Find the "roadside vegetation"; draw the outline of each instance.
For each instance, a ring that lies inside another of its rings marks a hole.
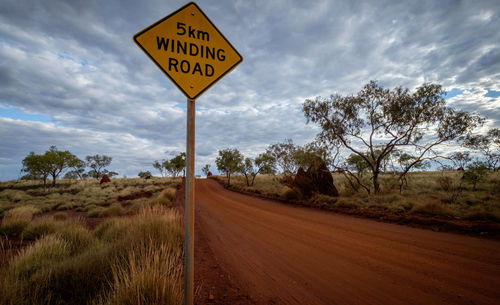
[[[303,104],[303,113],[308,122],[320,128],[315,140],[302,146],[295,145],[291,139],[271,145],[255,159],[246,158],[235,148],[220,150],[216,161],[217,169],[226,176],[215,177],[231,187],[286,200],[305,202],[316,205],[327,205],[350,209],[381,209],[392,213],[437,215],[463,219],[500,221],[500,130],[495,128],[484,129],[485,119],[476,114],[457,110],[446,105],[445,94],[440,85],[425,83],[413,91],[400,87],[389,89],[382,88],[376,81],[371,81],[362,88],[357,95],[345,96],[335,95],[325,98],[308,99]],[[330,193],[338,196],[328,196],[316,191],[331,183],[330,172],[332,173],[334,187]],[[256,164],[260,160],[265,160],[263,170]]]
[[[270,198],[274,198],[291,202],[303,202],[315,205],[323,205],[347,209],[381,209],[390,213],[403,214],[422,214],[430,216],[437,215],[459,219],[500,221],[500,172],[493,172],[476,185],[475,191],[473,184],[462,179],[463,172],[449,171],[435,172],[412,172],[407,176],[408,184],[403,193],[399,193],[399,186],[396,175],[390,174],[381,174],[381,192],[377,194],[370,194],[353,189],[344,174],[338,173],[332,173],[334,182],[340,192],[338,197],[315,194],[310,198],[303,198],[300,193],[283,183],[283,175],[262,175],[257,177],[254,186],[246,186],[245,177],[240,175],[234,175],[231,180],[231,188],[259,194]],[[223,176],[215,176],[213,177],[227,186],[227,178]]]
[[[44,185],[38,181],[0,182],[0,304],[181,304],[183,300],[183,290],[181,281],[183,233],[179,216],[171,206],[181,179],[167,178],[131,179],[115,179],[111,182],[100,185],[98,180],[60,180],[56,186],[44,190]]]

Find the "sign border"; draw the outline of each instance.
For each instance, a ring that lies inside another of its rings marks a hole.
[[[193,100],[197,99],[201,95],[217,82],[230,72],[239,64],[243,61],[243,57],[212,22],[196,3],[191,1],[186,4],[177,10],[165,17],[161,19],[134,35],[133,38],[134,41],[147,55],[156,65],[181,91],[188,99]],[[238,56],[239,60],[216,79],[213,81],[200,92],[194,96],[190,96],[168,73],[149,53],[139,42],[137,39],[143,34],[148,31],[152,28],[163,22],[184,9],[191,5],[195,5],[197,9],[198,9],[214,28],[228,44],[235,52]]]

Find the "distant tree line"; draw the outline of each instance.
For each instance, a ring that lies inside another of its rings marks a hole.
[[[266,151],[254,159],[246,158],[235,148],[220,150],[216,161],[217,169],[226,175],[229,183],[231,174],[240,173],[246,177],[247,185],[253,185],[256,174],[280,172],[286,176],[293,176],[301,166],[307,168],[314,158],[322,158],[331,170],[344,174],[352,188],[357,191],[363,190],[369,193],[379,193],[381,189],[379,178],[381,173],[392,173],[399,183],[400,192],[407,184],[408,172],[430,168],[432,162],[444,169],[450,169],[449,163],[454,164],[454,169],[464,170],[463,178],[472,182],[478,181],[489,171],[497,171],[500,167],[500,129],[494,128],[483,134],[474,133],[477,127],[481,127],[485,119],[476,114],[460,111],[446,106],[445,93],[439,84],[424,84],[411,93],[407,88],[397,87],[391,90],[382,88],[377,82],[371,81],[356,95],[349,96],[333,95],[328,98],[307,99],[303,104],[303,111],[308,123],[312,123],[320,126],[320,131],[315,140],[303,146],[294,145],[292,139],[287,139],[283,142],[270,145]],[[463,150],[450,154],[443,146],[452,143],[458,144]]]
[[[52,186],[56,186],[56,179],[65,171],[64,179],[82,179],[93,178],[100,179],[105,174],[111,177],[119,174],[113,171],[108,171],[105,167],[111,165],[112,157],[101,155],[86,156],[85,161],[80,159],[69,151],[64,151],[58,150],[56,146],[52,146],[43,154],[37,154],[30,152],[22,161],[23,166],[21,172],[26,174],[20,179],[29,180],[42,180],[44,185],[44,191],[46,188],[49,175],[52,179]],[[86,172],[87,166],[91,169]]]
[[[255,159],[245,157],[236,149],[227,148],[218,152],[219,156],[216,158],[215,162],[218,170],[226,175],[229,185],[230,183],[231,174],[236,173],[242,173],[245,177],[247,186],[254,186],[255,178],[258,174],[273,174],[276,172],[275,163],[275,159],[270,155],[266,153],[259,154]]]
[[[156,160],[152,163],[153,167],[159,171],[161,176],[164,177],[169,175],[173,177],[177,177],[182,171],[184,177],[185,175],[186,161],[186,154],[187,153],[183,152],[169,160],[164,160],[160,161]]]

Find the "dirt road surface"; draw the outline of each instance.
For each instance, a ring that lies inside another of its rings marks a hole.
[[[198,273],[205,273],[202,290],[210,290],[209,295],[198,298],[197,304],[392,304],[500,304],[500,242],[467,236],[413,228],[293,206],[243,195],[226,190],[213,180],[196,180],[196,186],[197,256]],[[230,285],[232,292],[227,290],[223,294],[240,293],[237,297],[217,295],[221,285]],[[215,270],[220,266],[222,271],[209,271],[212,263]]]

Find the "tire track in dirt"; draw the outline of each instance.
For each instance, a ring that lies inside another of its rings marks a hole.
[[[204,284],[196,304],[231,304],[229,299],[234,298],[238,304],[495,304],[500,298],[500,242],[473,237],[413,228],[293,206],[248,196],[228,191],[213,180],[196,180],[196,250],[195,254],[197,279]],[[215,297],[209,300],[210,293]]]

